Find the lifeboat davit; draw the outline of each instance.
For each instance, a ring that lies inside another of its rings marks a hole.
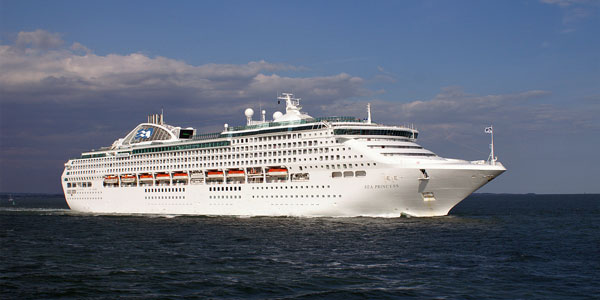
[[[230,177],[244,177],[245,175],[244,171],[238,170],[230,170],[227,172],[227,176]]]
[[[188,179],[188,174],[184,172],[177,172],[179,173],[174,173],[173,175],[173,179],[184,180]]]
[[[222,178],[223,176],[223,172],[221,171],[210,171],[208,172],[207,173],[207,178]]]
[[[204,177],[204,173],[196,171],[193,171],[190,173],[190,177],[193,179],[198,178],[202,178]]]
[[[272,176],[286,176],[288,172],[288,170],[283,168],[272,168],[267,171],[267,175]]]
[[[118,178],[117,176],[107,175],[109,176],[105,176],[104,181],[105,183],[110,184],[114,184],[118,183]]]
[[[156,180],[161,181],[166,181],[170,180],[170,175],[168,174],[156,174]]]

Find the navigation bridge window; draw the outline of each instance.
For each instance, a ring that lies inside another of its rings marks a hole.
[[[409,131],[401,130],[374,129],[335,129],[334,132],[335,135],[370,135],[393,136],[398,136],[417,139],[418,133]]]

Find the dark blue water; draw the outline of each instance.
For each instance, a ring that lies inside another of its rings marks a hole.
[[[6,195],[2,195],[0,213],[0,299],[44,299],[51,298],[74,299],[235,299],[242,298],[267,299],[598,299],[600,291],[600,195],[473,195],[451,211],[451,216],[435,218],[271,218],[100,216],[74,213],[66,209],[62,196],[42,195],[13,195],[16,205],[9,204]]]

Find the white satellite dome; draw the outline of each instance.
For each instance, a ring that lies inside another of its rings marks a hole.
[[[282,117],[283,116],[282,112],[278,111],[274,112],[276,113],[273,113],[273,120],[276,120]]]
[[[250,118],[251,117],[253,116],[254,112],[252,108],[247,108],[244,113],[246,117]]]

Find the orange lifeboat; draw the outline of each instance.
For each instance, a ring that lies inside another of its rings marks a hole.
[[[223,176],[223,172],[221,171],[210,171],[208,172],[207,173],[207,178],[222,178]]]
[[[104,182],[107,184],[114,184],[118,183],[118,177],[116,176],[111,175],[107,175],[106,177],[105,175]]]
[[[184,172],[178,172],[173,174],[173,179],[183,180],[188,179],[188,174]]]
[[[141,182],[142,181],[153,181],[154,179],[152,175],[150,174],[143,174],[139,176]]]
[[[164,174],[164,173],[162,174],[156,174],[156,180],[161,181],[166,181],[170,180],[170,175],[168,174]]]
[[[230,170],[227,172],[227,176],[230,177],[244,177],[245,175],[244,171],[238,170]]]
[[[270,176],[286,176],[288,172],[288,170],[283,168],[272,168],[268,170],[267,173]]]
[[[132,183],[136,181],[136,176],[134,175],[122,175],[121,178],[121,182],[124,183]]]

